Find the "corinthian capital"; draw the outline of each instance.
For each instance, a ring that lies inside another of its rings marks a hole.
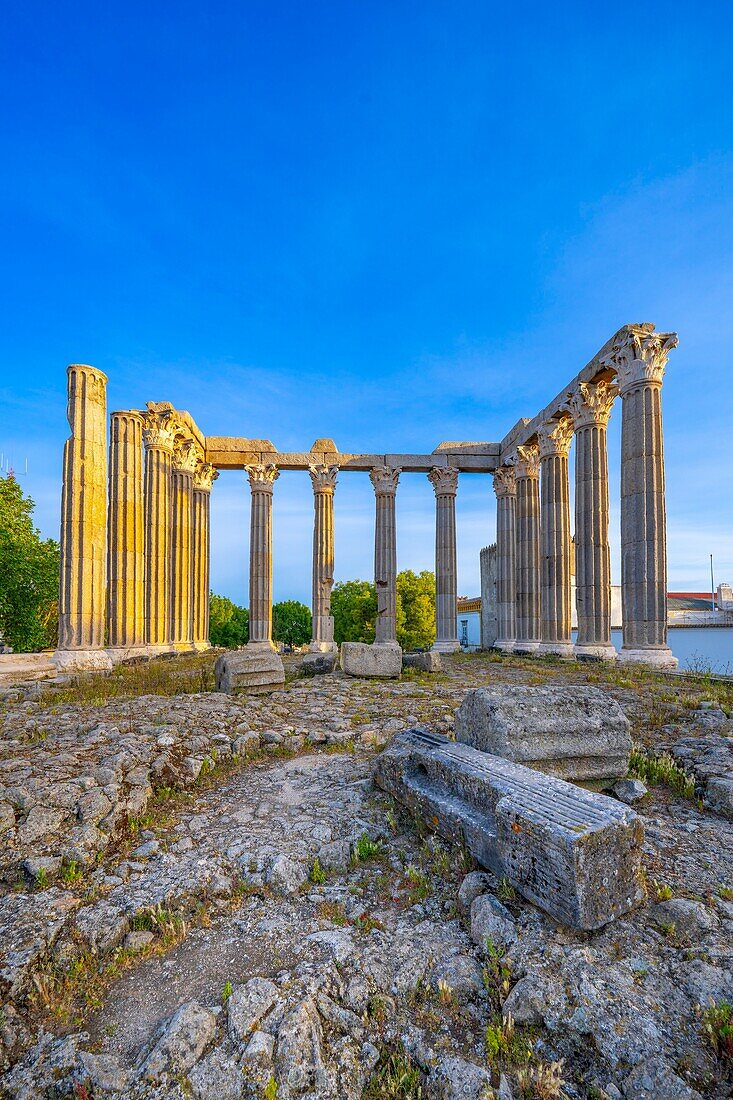
[[[614,400],[618,395],[619,389],[616,385],[603,381],[593,383],[580,381],[578,389],[568,394],[567,408],[573,419],[575,430],[592,426],[606,427],[609,419]]]
[[[455,467],[447,466],[445,467],[433,467],[427,475],[433,486],[436,496],[446,495],[455,496],[457,492],[458,478],[459,470]]]
[[[214,482],[219,476],[219,471],[211,464],[204,462],[198,462],[194,476],[194,489],[202,491],[210,491]]]
[[[513,466],[502,466],[493,472],[493,487],[497,498],[516,495],[516,485],[515,472]]]
[[[557,455],[561,455],[567,457],[574,433],[574,425],[570,416],[566,416],[561,419],[553,419],[542,425],[538,430],[539,452],[540,459]]]
[[[314,493],[333,493],[337,482],[337,477],[339,470],[339,465],[315,464],[308,466],[308,470],[312,483]]]
[[[142,433],[144,443],[147,448],[158,448],[172,454],[175,440],[175,427],[170,410],[160,411],[150,408],[143,416],[143,429]]]
[[[272,493],[275,480],[279,477],[279,471],[276,465],[272,464],[254,464],[243,467],[249,478],[249,482],[252,492],[261,492]]]
[[[401,470],[400,468],[385,466],[386,465],[378,466],[372,468],[369,475],[376,493],[394,495],[396,491]]]
[[[615,369],[620,392],[622,397],[635,387],[642,385],[661,385],[665,371],[669,352],[679,344],[677,333],[658,333],[654,331],[654,326],[649,323],[635,326],[628,326],[614,345],[609,355],[604,357],[603,365]]]
[[[539,447],[535,444],[517,446],[517,458],[515,466],[515,474],[517,478],[530,478],[534,479],[539,477]]]
[[[199,463],[203,457],[197,443],[192,438],[187,439],[177,439],[174,446],[173,459],[173,469],[178,472],[193,475]]]

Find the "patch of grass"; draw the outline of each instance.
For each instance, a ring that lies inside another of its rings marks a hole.
[[[71,859],[63,863],[60,874],[62,881],[68,885],[74,885],[80,882],[83,877],[82,872],[78,865],[76,860]]]
[[[363,1094],[363,1100],[422,1100],[423,1094],[420,1072],[402,1046],[395,1048],[382,1047],[379,1060]]]
[[[717,891],[718,896],[723,900],[729,901],[733,901],[733,888],[722,885],[720,885]]]
[[[497,1012],[511,989],[511,968],[502,961],[502,953],[496,946],[491,938],[488,938],[486,948],[486,963],[482,974],[484,986],[488,994],[491,1006]]]
[[[327,875],[325,871],[322,867],[317,856],[313,862],[309,876],[310,880],[313,884],[320,885],[325,883],[327,879]]]
[[[726,1064],[726,1070],[733,1068],[733,1006],[726,1002],[722,1002],[718,1005],[713,1005],[702,1010],[702,1036],[707,1045],[711,1047],[718,1058]]]
[[[486,1058],[490,1067],[495,1071],[503,1069],[525,1066],[532,1057],[532,1046],[525,1035],[517,1029],[511,1014],[505,1016],[497,1014],[486,1028],[485,1037]]]
[[[652,883],[652,888],[656,902],[660,902],[669,900],[674,896],[672,888],[666,884],[661,884],[655,879]]]
[[[223,986],[222,995],[222,1003],[226,1004],[229,999],[232,995],[233,991],[233,986],[230,980],[227,980]]]
[[[384,926],[380,920],[367,914],[361,914],[356,921],[356,926],[358,930],[365,934],[367,934],[374,930],[383,930]]]
[[[562,1061],[554,1062],[539,1061],[518,1071],[516,1079],[519,1100],[562,1100],[565,1094],[563,1092]]]
[[[325,901],[318,904],[316,911],[316,916],[321,920],[329,921],[338,926],[345,926],[348,922],[344,909],[341,903],[333,901]]]
[[[510,903],[517,900],[517,892],[510,882],[506,877],[502,877],[499,882],[496,895],[503,903]]]
[[[36,874],[34,883],[36,891],[42,891],[48,888],[50,884],[48,874],[45,868],[41,867]]]
[[[366,833],[362,833],[354,845],[352,851],[351,861],[353,865],[382,857],[383,855],[383,846],[380,840],[373,841]]]
[[[275,1078],[271,1076],[262,1093],[263,1100],[277,1100],[277,1086]]]
[[[52,704],[70,703],[84,705],[100,705],[112,699],[128,698],[132,699],[145,695],[170,696],[211,691],[215,690],[214,665],[217,654],[209,652],[201,655],[160,658],[136,664],[121,664],[108,673],[84,673],[72,676],[68,683],[57,687],[50,686],[44,689],[44,700]]]
[[[423,871],[417,868],[412,865],[408,865],[405,876],[409,887],[406,900],[409,907],[410,906],[423,902],[429,897],[432,892],[432,888],[427,874]]]
[[[664,785],[680,796],[693,800],[695,796],[695,781],[674,759],[669,753],[665,752],[657,754],[647,752],[635,745],[631,753],[629,767],[629,774],[641,780],[649,786]]]

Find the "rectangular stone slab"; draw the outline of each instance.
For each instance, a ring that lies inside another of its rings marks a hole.
[[[410,730],[397,736],[377,760],[375,781],[445,838],[465,844],[478,863],[500,876],[506,876],[516,889],[562,924],[582,931],[599,928],[631,909],[645,897],[640,874],[643,825],[632,809],[609,798],[578,788],[564,781],[426,731]]]

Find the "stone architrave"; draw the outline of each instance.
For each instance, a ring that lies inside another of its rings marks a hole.
[[[210,648],[209,629],[210,551],[210,499],[213,482],[219,475],[215,467],[207,462],[199,462],[194,473],[193,496],[193,580],[192,603],[193,644],[196,651]]]
[[[106,559],[107,517],[106,375],[92,366],[81,364],[71,364],[67,369],[67,415],[71,433],[64,446],[60,539],[59,629],[59,644],[53,660],[62,669],[109,668],[112,662],[104,649],[106,620]]]
[[[515,468],[517,491],[516,519],[517,565],[517,604],[515,652],[534,653],[540,648],[540,548],[539,451],[536,443],[518,447]]]
[[[108,529],[108,575],[107,632],[109,651],[113,660],[121,660],[145,654],[144,581],[144,564],[143,446],[142,441],[143,415],[135,410],[112,413],[110,420],[109,506]]]
[[[396,533],[395,500],[400,473],[400,468],[383,465],[371,468],[370,477],[375,491],[376,505],[375,538],[375,584],[377,596],[377,611],[375,644],[396,644]]]
[[[573,435],[573,423],[569,416],[551,421],[539,428],[538,436],[541,474],[540,485],[540,521],[541,543],[540,567],[541,583],[541,637],[540,652],[569,657],[573,655],[573,646],[571,638],[571,550],[568,457]]]
[[[187,652],[193,650],[193,581],[194,577],[193,546],[194,504],[193,496],[194,476],[197,467],[202,459],[201,451],[193,439],[182,438],[176,441],[172,462],[172,522],[170,552],[170,640],[174,651]]]
[[[175,431],[170,411],[151,408],[150,403],[144,419],[143,438],[145,446],[144,508],[145,514],[145,638],[148,651],[151,655],[170,651],[170,555],[172,459],[175,439]]]
[[[334,577],[334,493],[339,469],[337,465],[318,464],[309,466],[309,472],[313,488],[314,500],[313,562],[312,569],[312,640],[309,648],[313,652],[330,653],[338,649],[334,641],[334,621],[330,611],[331,593]]]
[[[481,596],[480,633],[481,647],[484,651],[495,646],[498,634],[497,595],[497,544],[492,544],[481,549],[480,554],[480,578]]]
[[[270,463],[260,463],[245,466],[251,490],[250,565],[249,592],[250,596],[249,645],[274,650],[272,638],[272,505],[274,482],[279,476],[277,465]]]
[[[607,427],[613,403],[618,393],[618,387],[605,381],[593,382],[580,382],[577,390],[568,394],[567,408],[574,422],[576,451],[575,460],[576,481],[575,496],[576,592],[578,624],[577,641],[573,651],[579,659],[616,660],[617,653],[611,642],[611,596],[607,440]]]
[[[516,484],[514,467],[508,465],[498,468],[493,476],[493,485],[497,503],[497,562],[496,566],[497,614],[497,635],[494,646],[505,652],[513,652],[516,638]]]
[[[436,589],[436,639],[433,648],[436,652],[454,652],[460,648],[457,635],[457,569],[455,501],[457,490],[459,470],[455,467],[433,467],[427,476],[434,488],[436,503],[435,567]]]
[[[675,667],[678,663],[667,643],[667,577],[665,479],[661,400],[661,388],[669,351],[678,345],[678,336],[673,333],[655,333],[651,325],[630,326],[625,340],[612,354],[609,364],[616,369],[622,405],[621,480],[621,533],[623,645],[618,659],[628,662],[638,662],[659,667]]]

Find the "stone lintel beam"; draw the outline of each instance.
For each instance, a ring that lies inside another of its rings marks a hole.
[[[563,387],[555,398],[532,419],[518,421],[502,441],[500,447],[502,459],[505,463],[518,445],[523,445],[531,440],[545,422],[561,414],[566,404],[568,391],[578,390],[581,382],[613,381],[617,373],[617,362],[623,348],[627,345],[636,346],[653,338],[655,327],[651,322],[636,324],[628,324],[621,327],[569,383]],[[656,334],[664,341],[675,334]]]
[[[436,451],[430,454],[359,454],[328,451],[290,452],[279,452],[275,450],[256,450],[252,445],[263,441],[217,437],[207,437],[206,461],[220,469],[240,469],[245,466],[273,463],[281,470],[309,470],[311,466],[336,465],[343,471],[357,471],[368,472],[376,466],[387,466],[407,472],[418,472],[429,473],[433,468],[453,466],[462,472],[492,473],[498,465],[498,445],[480,445],[494,448],[494,453]]]

